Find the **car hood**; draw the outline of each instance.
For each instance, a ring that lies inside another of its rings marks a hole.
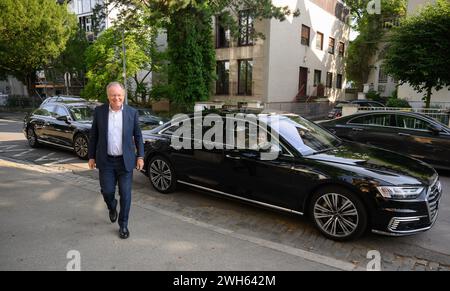
[[[435,170],[430,166],[418,160],[393,152],[374,147],[352,142],[344,142],[340,146],[326,152],[312,155],[305,157],[309,159],[324,162],[328,164],[340,164],[340,166],[351,170],[351,168],[358,167],[364,174],[376,179],[384,181],[394,185],[415,185],[420,184],[431,185],[437,174]]]

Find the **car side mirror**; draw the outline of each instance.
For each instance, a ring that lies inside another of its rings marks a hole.
[[[69,120],[67,116],[58,116],[56,119],[59,121],[63,121],[67,123],[69,123]]]
[[[428,128],[428,130],[432,132],[435,135],[439,135],[439,133],[444,129],[440,126],[436,125],[429,125]]]
[[[272,144],[269,142],[263,142],[258,145],[258,152],[264,152],[262,153],[270,152],[272,148]]]

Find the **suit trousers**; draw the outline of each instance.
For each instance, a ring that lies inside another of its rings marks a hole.
[[[104,200],[109,210],[114,210],[117,206],[117,200],[115,199],[116,185],[118,184],[119,188],[120,204],[120,211],[118,221],[120,227],[128,227],[128,221],[131,204],[131,199],[132,183],[133,171],[127,171],[124,164],[123,157],[108,157],[108,161],[107,166],[99,170],[99,175],[101,190]]]

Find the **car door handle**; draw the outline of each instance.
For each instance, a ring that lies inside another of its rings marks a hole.
[[[411,135],[410,134],[402,133],[398,133],[399,136],[410,137]]]
[[[238,156],[226,155],[226,158],[235,160],[239,160],[242,158]]]
[[[361,128],[352,128],[352,131],[363,131],[363,129]]]

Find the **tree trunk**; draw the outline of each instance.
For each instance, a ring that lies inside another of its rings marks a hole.
[[[32,89],[33,83],[32,74],[28,73],[26,76],[26,85],[29,97],[32,97],[34,94],[33,87]]]
[[[432,87],[428,86],[430,87],[427,87],[427,88],[426,101],[425,99],[426,103],[425,106],[427,109],[430,108],[431,98],[432,91]]]

